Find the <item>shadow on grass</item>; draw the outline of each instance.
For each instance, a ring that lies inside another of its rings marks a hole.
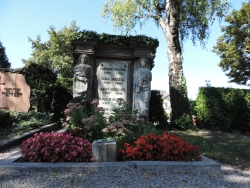
[[[186,131],[184,132],[178,132],[177,134],[184,140],[193,145],[197,145],[198,146],[201,153],[206,156],[212,159],[220,162],[224,164],[229,164],[235,166],[237,166],[243,169],[250,169],[250,139],[246,138],[242,138],[241,136],[228,133],[208,132],[207,132],[203,134],[197,134],[194,132]]]

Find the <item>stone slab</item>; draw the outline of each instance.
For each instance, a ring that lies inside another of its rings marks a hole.
[[[136,161],[114,162],[81,162],[75,163],[77,162],[53,163],[35,163],[13,162],[22,156],[20,152],[19,152],[0,162],[0,170],[9,170],[13,169],[23,171],[33,171],[58,172],[73,171],[71,172],[77,171],[75,172],[84,171],[98,171],[102,170],[106,171],[111,170],[131,170],[135,169],[152,170],[163,170],[172,171],[176,170],[181,171],[206,171],[208,170],[221,171],[221,165],[213,160],[210,159],[202,155],[202,161],[185,162],[165,161]]]
[[[41,132],[50,132],[57,129],[58,127],[58,123],[52,123],[47,125],[46,125],[36,129],[30,131],[16,136],[9,139],[4,140],[0,142],[0,151],[8,148],[17,145],[21,144],[22,142],[23,141],[29,138],[29,137],[33,136],[33,134]]]
[[[92,145],[92,150],[94,157],[94,161],[97,162],[116,162],[117,160],[117,146],[116,141],[112,140],[102,139],[98,140],[94,140],[94,141]]]
[[[0,72],[0,109],[5,109],[10,111],[23,112],[28,112],[28,111],[30,107],[30,88],[27,84],[24,75],[15,73],[7,72]]]
[[[97,60],[97,70],[98,90],[99,106],[104,108],[104,115],[106,116],[110,116],[113,111],[113,109],[117,107],[117,98],[121,98],[125,101],[127,101],[128,81],[128,69],[129,61],[104,60],[98,59]]]

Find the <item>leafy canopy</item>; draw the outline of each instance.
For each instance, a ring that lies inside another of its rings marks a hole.
[[[233,10],[231,14],[226,17],[225,20],[229,25],[222,27],[222,31],[224,34],[218,38],[216,46],[214,46],[213,52],[220,56],[221,60],[219,65],[229,78],[229,81],[244,85],[250,85],[249,81],[250,77],[250,30],[249,23],[250,25],[250,3],[242,3],[242,7],[239,11]]]
[[[32,40],[30,37],[29,40],[32,44],[32,57],[27,60],[23,60],[27,66],[28,64],[35,63],[41,65],[50,69],[61,76],[66,78],[68,77],[72,77],[73,73],[74,62],[72,53],[73,51],[73,47],[71,44],[72,40],[73,40],[78,37],[77,36],[79,32],[79,27],[76,26],[76,22],[74,21],[73,20],[70,27],[66,27],[66,26],[57,32],[53,26],[50,27],[47,31],[50,37],[50,39],[46,42],[42,43],[41,41],[41,37],[39,36],[38,35],[36,40]]]
[[[157,26],[161,26],[165,24],[169,24],[168,15],[169,17],[168,11],[169,13],[168,6],[169,0],[106,0],[101,13],[104,18],[109,18],[111,15],[111,19],[113,22],[114,29],[120,31],[127,34],[138,24],[141,26],[145,24],[148,19],[152,18],[155,22]],[[215,19],[215,15],[221,19],[227,11],[229,7],[229,3],[225,0],[179,0],[180,10],[176,14],[180,17],[179,34],[181,43],[190,37],[194,45],[198,39],[203,47],[204,46],[207,38],[209,37],[209,21],[212,25]]]
[[[7,56],[5,52],[5,48],[0,40],[0,68],[10,68],[11,67],[11,63],[9,61]]]

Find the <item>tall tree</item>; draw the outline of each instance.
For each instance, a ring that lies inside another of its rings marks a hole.
[[[239,11],[233,10],[231,14],[226,17],[225,20],[229,25],[222,27],[222,31],[224,34],[218,38],[216,46],[214,46],[213,52],[220,56],[221,60],[219,65],[229,78],[229,82],[234,82],[241,85],[250,85],[250,37],[250,3],[242,3],[242,7]]]
[[[50,37],[50,39],[42,44],[41,37],[37,35],[37,39],[33,40],[29,37],[29,42],[31,42],[33,51],[32,52],[32,57],[27,60],[23,60],[27,66],[28,64],[35,63],[41,65],[50,69],[54,72],[58,74],[63,77],[68,78],[72,77],[73,73],[74,62],[72,52],[73,52],[73,48],[71,44],[71,41],[76,38],[79,32],[79,27],[76,26],[76,22],[74,20],[69,27],[65,27],[60,30],[56,32],[54,26],[51,26],[47,31]]]
[[[209,37],[209,23],[213,23],[215,16],[222,18],[230,5],[224,0],[106,0],[102,10],[102,16],[108,18],[111,14],[114,24],[114,28],[127,33],[133,29],[137,23],[138,24],[143,25],[149,18],[153,19],[156,25],[161,27],[166,39],[168,49],[167,51],[169,67],[169,83],[171,104],[172,112],[171,116],[172,120],[178,119],[180,117],[185,114],[190,114],[190,108],[187,95],[186,82],[183,73],[182,60],[183,62],[181,46],[182,48],[182,41],[190,37],[194,44],[198,39],[203,47],[204,46],[207,38]]]
[[[5,48],[0,40],[0,68],[10,68],[11,67],[11,63],[9,61],[7,56],[5,52]]]

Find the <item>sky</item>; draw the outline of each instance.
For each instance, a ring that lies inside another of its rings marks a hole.
[[[69,27],[74,19],[81,30],[92,30],[98,33],[119,34],[119,32],[113,30],[112,20],[106,20],[101,17],[101,10],[104,0],[15,0],[0,0],[0,40],[5,48],[6,54],[11,64],[12,68],[19,68],[24,66],[22,59],[27,59],[31,57],[32,48],[28,38],[35,39],[37,35],[41,35],[41,42],[48,41],[49,37],[47,30],[50,26],[54,26],[57,31],[61,29],[65,26]],[[248,87],[240,86],[232,83],[228,83],[228,79],[225,74],[218,65],[220,59],[216,54],[211,51],[216,44],[217,38],[223,34],[220,27],[226,24],[216,21],[210,28],[211,33],[206,45],[206,49],[202,49],[198,41],[195,47],[189,39],[184,44],[183,63],[184,75],[187,81],[188,95],[190,99],[196,99],[198,92],[198,88],[206,86],[205,80],[210,80],[210,84],[215,87],[221,87],[244,88],[248,89]],[[165,38],[161,28],[158,28],[150,19],[142,29],[136,27],[136,32],[131,35],[145,35],[159,40],[159,46],[156,53],[155,62],[155,66],[152,71],[152,76],[151,89],[163,90],[169,92],[168,64],[167,51],[167,46]],[[242,2],[248,2],[248,0],[228,0],[236,10],[240,10]]]

